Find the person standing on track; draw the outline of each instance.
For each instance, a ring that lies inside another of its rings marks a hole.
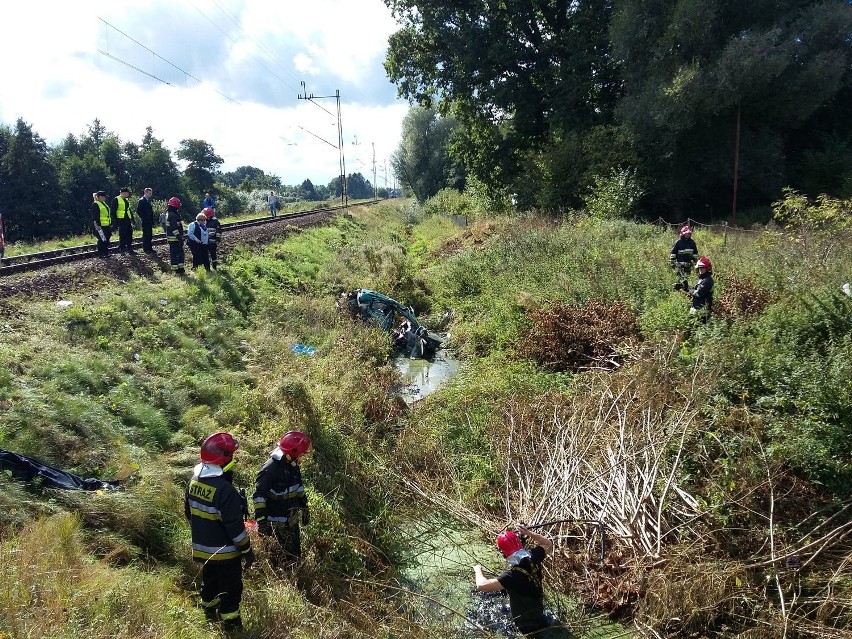
[[[268,197],[268,204],[271,215],[274,218],[277,214],[279,202],[277,195],[271,191]]]
[[[111,207],[111,214],[118,228],[119,238],[119,252],[127,252],[131,254],[135,253],[132,247],[132,213],[128,199],[130,192],[128,187],[122,187],[119,194],[113,200]]]
[[[153,196],[151,187],[146,187],[141,198],[137,201],[137,214],[139,215],[142,231],[142,237],[143,251],[146,253],[154,253],[152,245],[152,240],[154,217],[153,209],[151,201]]]
[[[170,251],[170,261],[172,272],[183,275],[185,272],[185,257],[183,245],[183,224],[179,215],[179,209],[181,205],[180,199],[176,197],[168,199],[166,217],[164,227]]]
[[[207,208],[211,208],[215,211],[216,204],[214,199],[209,192],[205,192],[205,196],[202,202],[202,209]]]
[[[106,191],[101,190],[94,193],[94,201],[91,207],[92,216],[94,224],[94,229],[97,240],[97,249],[98,257],[105,258],[109,258],[109,251],[108,251],[111,234],[112,217],[110,209],[105,202],[107,195]]]

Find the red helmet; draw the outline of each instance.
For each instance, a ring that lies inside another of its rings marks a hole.
[[[311,440],[306,434],[300,431],[289,431],[279,440],[279,448],[291,459],[295,460],[307,452],[311,446]]]
[[[214,215],[214,211],[212,207],[207,207],[202,210],[202,212],[206,217],[207,219],[211,219]]]
[[[181,204],[181,203],[180,199],[176,197],[172,197],[167,201],[168,206],[175,208],[180,208]]]
[[[690,234],[694,231],[692,229],[689,225],[685,225],[680,229],[679,234],[682,236],[686,234]]]
[[[696,269],[704,267],[708,272],[712,272],[712,265],[710,260],[706,257],[702,256],[698,260],[695,266]]]
[[[516,552],[524,548],[521,540],[515,532],[507,530],[499,534],[496,541],[499,550],[500,550],[506,559]]]
[[[230,433],[222,432],[218,432],[208,437],[201,445],[200,460],[205,463],[218,465],[223,467],[231,462],[235,451],[239,449],[239,443]]]

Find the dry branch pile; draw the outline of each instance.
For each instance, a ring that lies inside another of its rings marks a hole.
[[[729,321],[734,321],[738,319],[747,319],[760,314],[774,299],[772,293],[767,289],[761,286],[750,276],[743,278],[738,277],[733,271],[725,280],[724,292],[720,297],[717,305],[719,315]]]
[[[532,360],[548,370],[557,372],[586,370],[596,368],[611,369],[619,367],[621,358],[620,350],[631,340],[637,336],[636,317],[632,310],[619,301],[609,304],[593,298],[584,306],[576,306],[563,303],[556,303],[546,308],[533,311],[530,315],[532,328],[519,345],[519,356]]]

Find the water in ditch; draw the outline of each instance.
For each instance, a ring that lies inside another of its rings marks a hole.
[[[393,390],[398,394],[409,404],[413,403],[435,391],[445,382],[457,373],[460,368],[460,363],[444,351],[440,349],[431,360],[421,359],[411,359],[405,356],[400,356],[395,360],[395,364],[402,376],[402,382]]]
[[[482,594],[475,592],[472,565],[481,564],[486,575],[496,577],[505,569],[506,563],[495,547],[485,542],[479,532],[449,521],[435,514],[420,521],[410,522],[401,530],[411,551],[407,568],[403,571],[404,586],[414,594],[423,620],[444,628],[447,635],[467,639],[490,637],[504,637],[508,639],[523,639],[511,623],[508,599],[503,592]],[[588,616],[576,602],[567,597],[548,592],[546,599],[547,612],[560,624],[561,628],[548,631],[548,639],[628,639],[634,636],[632,632],[621,625]]]

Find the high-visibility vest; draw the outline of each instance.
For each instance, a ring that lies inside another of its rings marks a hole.
[[[109,208],[106,204],[101,201],[97,201],[96,204],[98,205],[100,212],[100,226],[110,226],[112,222]]]
[[[124,198],[120,196],[116,197],[117,204],[116,213],[116,217],[120,220],[130,216],[129,202]]]

